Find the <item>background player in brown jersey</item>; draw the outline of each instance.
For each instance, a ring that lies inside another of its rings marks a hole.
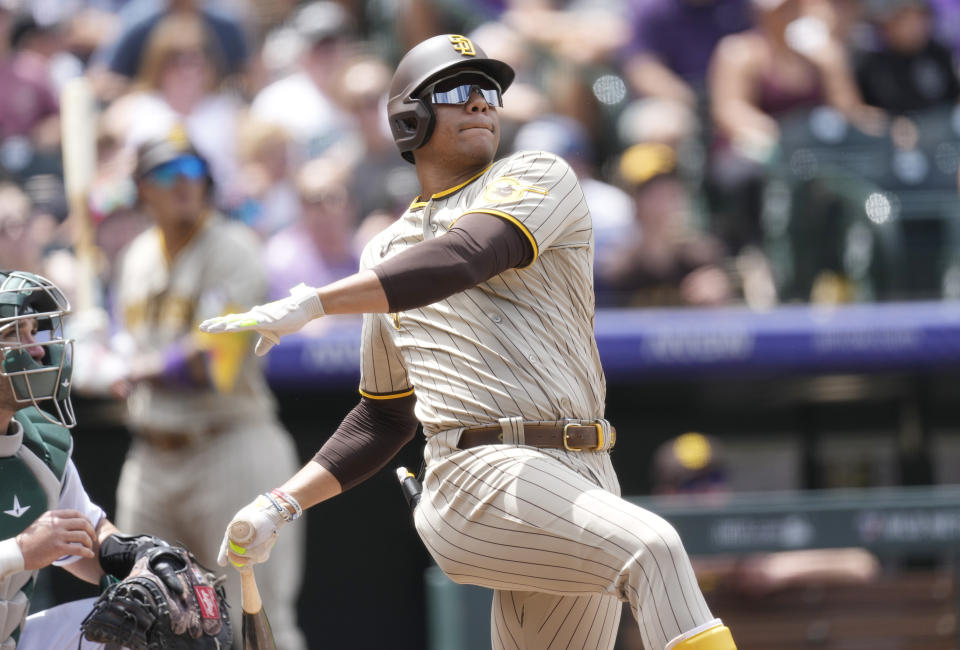
[[[116,393],[127,398],[126,422],[133,438],[117,486],[117,523],[122,529],[143,531],[167,539],[182,541],[205,564],[213,567],[222,530],[232,512],[248,499],[237,493],[255,483],[265,490],[295,471],[300,462],[292,437],[277,418],[274,398],[246,338],[206,336],[196,330],[197,322],[227,309],[248,307],[266,299],[267,286],[261,245],[252,230],[220,213],[212,204],[209,168],[183,127],[176,127],[163,137],[148,140],[138,148],[135,172],[139,201],[154,223],[130,242],[118,265],[114,290],[118,324],[127,340],[129,373],[113,385]],[[304,565],[304,529],[280,542],[285,546],[273,571],[258,581],[281,650],[303,650],[307,645],[296,621],[296,602]],[[226,588],[232,611],[240,612],[240,576],[231,570]]]
[[[455,581],[493,588],[492,639],[493,648],[613,647],[623,600],[629,602],[647,649],[728,650],[735,648],[730,632],[708,610],[677,532],[659,517],[622,499],[610,458],[616,431],[604,418],[605,382],[593,334],[592,222],[576,177],[565,162],[549,153],[526,150],[494,162],[499,140],[498,108],[515,72],[460,35],[439,35],[420,43],[403,57],[392,80],[388,111],[394,138],[404,158],[415,164],[422,193],[400,218],[366,245],[358,274],[320,288],[297,285],[288,298],[201,323],[207,332],[257,331],[259,355],[310,320],[326,314],[363,313],[361,400],[310,462],[284,484],[240,510],[233,519],[251,522],[256,533],[243,541],[224,536],[219,560],[240,566],[266,561],[281,528],[307,508],[356,485],[385,465],[422,424],[426,439],[423,493],[414,515],[416,529],[438,565]]]

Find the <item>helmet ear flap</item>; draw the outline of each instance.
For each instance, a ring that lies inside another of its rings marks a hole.
[[[420,98],[416,98],[405,101],[401,110],[390,113],[390,126],[394,139],[401,151],[401,155],[409,162],[413,162],[412,151],[426,143],[429,139],[433,131],[435,123],[435,115],[429,102]]]

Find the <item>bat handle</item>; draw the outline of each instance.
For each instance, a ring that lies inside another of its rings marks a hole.
[[[241,579],[241,605],[243,612],[250,614],[255,614],[262,609],[262,602],[255,578],[254,571],[252,566],[248,566],[240,571]]]
[[[242,619],[241,631],[242,637],[242,649],[247,650],[277,650],[277,646],[265,611],[263,607],[255,579],[253,568],[249,566],[241,570],[241,597]]]
[[[230,524],[228,532],[230,540],[238,544],[246,544],[253,540],[255,533],[254,527],[250,522],[243,520],[237,520]]]

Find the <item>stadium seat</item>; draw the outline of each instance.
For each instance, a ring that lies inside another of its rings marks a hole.
[[[960,158],[960,113],[953,111],[928,112],[901,123],[895,136],[879,138],[858,132],[829,108],[797,113],[781,120],[780,156],[770,170],[767,196],[781,199],[765,201],[763,218],[767,246],[783,300],[808,300],[821,278],[837,278],[843,285],[845,298],[852,300],[933,299],[958,292],[954,278],[960,268],[960,204],[957,192],[957,170]]]

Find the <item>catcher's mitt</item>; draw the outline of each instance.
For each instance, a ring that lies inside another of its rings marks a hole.
[[[125,579],[109,587],[95,603],[92,611],[81,624],[84,636],[88,640],[136,650],[225,650],[232,646],[232,634],[223,585],[224,577],[219,577],[198,563],[194,555],[182,547],[159,546],[142,553]]]

